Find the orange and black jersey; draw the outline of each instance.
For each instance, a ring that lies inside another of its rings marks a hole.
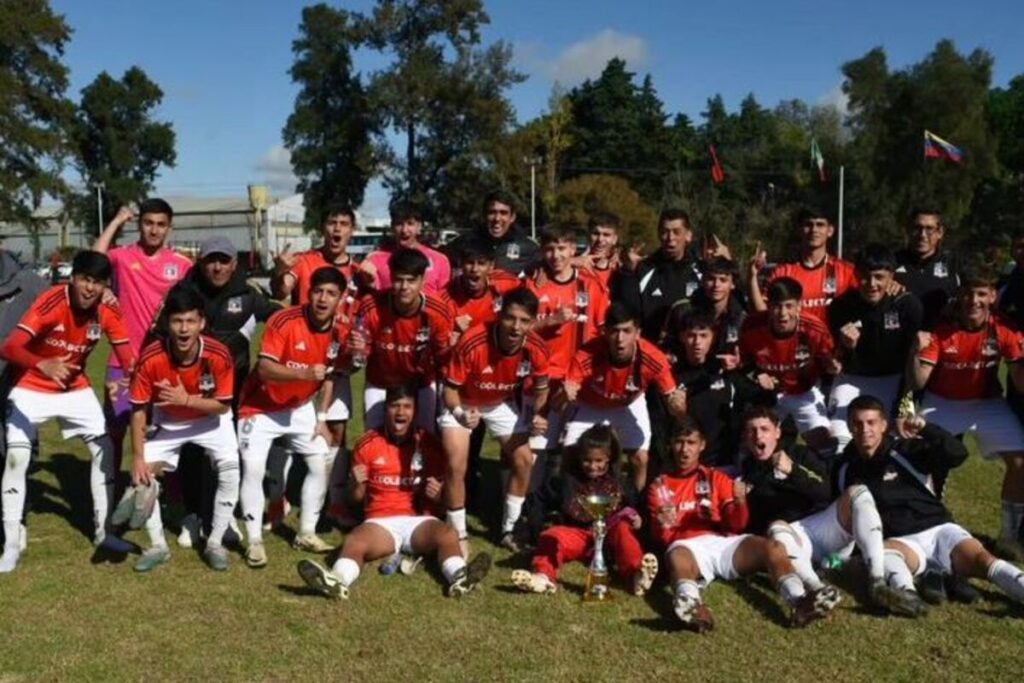
[[[129,399],[133,405],[142,406],[158,402],[159,384],[166,383],[172,386],[182,385],[189,395],[200,395],[205,398],[214,398],[225,403],[231,403],[234,390],[234,369],[232,356],[227,347],[211,337],[200,335],[199,340],[199,353],[194,361],[185,365],[179,364],[173,357],[165,341],[154,341],[143,349],[130,382]],[[160,417],[171,422],[184,422],[206,417],[207,413],[184,406],[159,406]]]

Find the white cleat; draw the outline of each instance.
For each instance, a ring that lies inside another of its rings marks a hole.
[[[514,570],[511,576],[511,581],[515,587],[524,592],[543,594],[552,594],[557,592],[557,586],[547,575],[540,573],[532,573],[526,570]]]
[[[20,557],[20,551],[14,548],[7,548],[0,556],[0,574],[13,572],[16,568]]]
[[[644,596],[651,587],[658,573],[659,565],[657,557],[651,553],[646,553],[642,559],[640,568],[634,576],[634,580],[633,591],[635,596],[640,597]]]

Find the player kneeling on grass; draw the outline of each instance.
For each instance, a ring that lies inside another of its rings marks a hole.
[[[445,409],[438,421],[448,467],[445,489],[448,520],[465,546],[467,535],[465,506],[466,490],[465,482],[472,430],[482,421],[500,443],[503,456],[510,466],[502,525],[501,545],[514,551],[519,550],[512,532],[520,516],[530,480],[534,457],[527,441],[531,433],[542,434],[547,430],[547,421],[541,415],[546,409],[548,390],[548,352],[542,339],[532,332],[538,309],[537,297],[529,290],[521,288],[508,293],[503,300],[497,322],[470,328],[456,345],[447,369],[443,397]],[[515,395],[525,382],[530,384],[534,407],[532,419],[517,405]]]
[[[308,559],[298,562],[298,574],[312,588],[329,597],[347,599],[350,586],[356,581],[365,562],[391,557],[400,552],[412,556],[436,554],[445,579],[449,596],[458,597],[472,590],[484,577],[490,568],[491,557],[482,552],[468,564],[462,554],[458,535],[454,529],[428,513],[440,507],[444,462],[439,444],[433,435],[415,425],[417,389],[401,386],[386,390],[384,424],[381,431],[368,430],[354,448],[350,485],[351,501],[364,505],[365,521],[349,533],[337,559],[330,570]]]
[[[884,579],[884,553],[882,524],[870,490],[862,484],[851,485],[835,500],[829,468],[817,453],[804,446],[796,445],[784,451],[780,446],[781,431],[779,418],[772,410],[764,407],[753,407],[744,415],[743,438],[747,457],[742,463],[741,476],[748,486],[747,499],[750,512],[749,532],[763,534],[784,545],[796,571],[808,589],[821,591],[822,597],[838,602],[839,596],[835,589],[823,583],[813,567],[832,556],[847,557],[855,546],[860,550],[870,578],[869,594],[873,603],[900,614],[914,611],[914,605],[906,603],[902,595],[888,586]]]
[[[166,321],[167,339],[149,344],[142,352],[129,386],[129,396],[133,409],[130,422],[133,448],[132,481],[137,486],[153,486],[155,476],[176,469],[182,448],[190,443],[203,448],[218,472],[212,526],[203,556],[212,569],[224,572],[228,567],[228,555],[221,542],[238,500],[239,484],[239,456],[230,409],[233,393],[233,361],[230,351],[221,343],[202,334],[206,322],[202,298],[191,287],[181,286],[168,292],[161,315]],[[169,560],[170,553],[164,534],[160,506],[157,502],[145,524],[151,543],[135,566],[135,571],[146,572]]]
[[[674,611],[680,620],[702,633],[714,627],[711,613],[702,600],[700,591],[716,578],[731,580],[767,571],[782,597],[792,608],[792,626],[803,626],[815,619],[825,617],[836,603],[826,591],[808,591],[794,568],[782,544],[762,537],[740,533],[748,524],[747,484],[740,480],[733,481],[724,472],[699,464],[705,441],[701,427],[689,416],[680,419],[673,432],[671,444],[672,470],[652,481],[648,491],[648,508],[651,515],[652,535],[667,548],[665,557],[671,583],[674,588]]]
[[[83,369],[89,356],[103,334],[108,338],[122,366],[129,369],[134,362],[125,326],[118,308],[101,302],[111,273],[111,264],[105,255],[83,250],[73,260],[71,283],[48,288],[34,301],[0,351],[0,356],[13,366],[13,388],[8,396],[6,419],[7,456],[2,481],[2,503],[5,544],[0,560],[0,573],[14,571],[26,541],[22,522],[31,449],[40,425],[52,418],[58,419],[65,439],[77,436],[83,438],[92,460],[90,482],[94,512],[94,543],[99,547],[118,552],[127,552],[132,547],[109,533],[109,504],[115,477],[112,445],[108,436],[103,413]]]
[[[628,497],[628,491],[623,491],[617,473],[621,455],[620,445],[613,429],[606,425],[596,425],[585,431],[571,449],[564,464],[564,489],[562,499],[562,523],[541,532],[532,562],[532,571],[516,570],[511,576],[513,584],[525,592],[554,593],[557,589],[557,573],[562,564],[574,561],[587,561],[594,551],[593,518],[580,502],[589,495],[605,495],[616,501],[616,506],[609,511],[606,542],[619,576],[630,584],[635,595],[642,596],[649,590],[658,571],[657,556],[644,552],[634,530],[640,528],[642,519],[634,508],[622,505]]]
[[[928,610],[915,591],[914,576],[922,574],[928,565],[938,566],[944,574],[968,578],[984,578],[994,583],[1017,602],[1024,602],[1024,573],[1008,562],[994,557],[967,531],[956,523],[934,490],[934,480],[945,476],[967,458],[967,449],[949,432],[934,424],[927,424],[920,415],[899,420],[897,427],[903,439],[887,436],[886,406],[876,397],[862,395],[849,403],[848,422],[853,438],[842,454],[836,473],[839,485],[862,484],[870,490],[877,504],[885,535],[885,575],[889,586],[902,594],[904,604],[915,606],[914,610],[900,611],[907,616],[921,616]]]
[[[256,369],[247,379],[239,404],[238,436],[243,468],[241,503],[248,540],[245,558],[249,568],[258,569],[267,566],[267,557],[262,537],[262,520],[265,502],[263,483],[270,447],[277,438],[285,441],[290,450],[304,458],[307,470],[301,493],[300,529],[293,542],[296,549],[312,552],[327,552],[333,548],[316,535],[316,528],[327,490],[327,465],[330,435],[327,425],[326,407],[333,398],[332,377],[346,333],[336,319],[337,307],[346,288],[345,277],[331,265],[315,270],[310,281],[309,304],[275,313],[266,324]],[[319,415],[312,402],[319,392],[324,409]]]

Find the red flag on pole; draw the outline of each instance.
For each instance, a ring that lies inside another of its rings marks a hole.
[[[725,173],[721,165],[714,145],[709,145],[709,152],[712,160],[711,175],[714,184],[717,185],[722,184],[726,178]]]

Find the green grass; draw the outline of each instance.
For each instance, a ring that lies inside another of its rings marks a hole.
[[[799,632],[786,628],[779,599],[760,582],[713,585],[706,597],[717,619],[717,631],[704,637],[677,630],[671,620],[667,588],[661,585],[647,601],[616,591],[614,604],[581,606],[578,593],[584,570],[576,565],[564,572],[564,590],[553,596],[522,596],[511,591],[507,575],[519,564],[478,537],[473,548],[491,550],[498,561],[483,590],[458,602],[443,597],[440,583],[429,572],[385,578],[369,566],[347,602],[337,603],[307,594],[293,568],[300,556],[276,535],[268,537],[269,568],[249,571],[235,554],[228,574],[210,572],[195,552],[172,548],[173,561],[149,575],[135,575],[130,565],[90,565],[90,539],[78,529],[89,527],[87,454],[78,442],[62,443],[53,423],[43,430],[41,462],[31,477],[30,543],[17,572],[0,578],[0,680],[313,680],[692,680],[863,680],[874,678],[897,680],[1003,679],[1019,673],[1024,611],[1009,605],[994,589],[982,584],[986,600],[976,607],[944,606],[918,622],[875,616],[847,591],[832,621]],[[973,456],[950,480],[949,502],[959,520],[977,533],[995,534],[1002,467]],[[97,353],[89,369],[98,378],[104,354]],[[145,545],[144,532],[133,532],[128,538]],[[839,584],[847,588],[857,582],[843,577]],[[327,539],[342,541],[335,531]]]

